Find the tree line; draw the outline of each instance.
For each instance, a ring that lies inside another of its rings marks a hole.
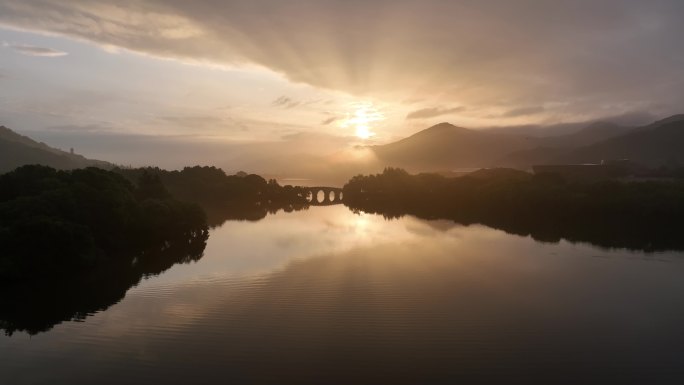
[[[208,236],[205,214],[198,205],[177,200],[165,188],[159,179],[153,175],[142,173],[139,187],[117,173],[96,168],[59,171],[48,167],[32,165],[22,167],[0,176],[0,245],[4,246],[0,259],[0,278],[6,282],[31,276],[50,275],[90,268],[119,259],[129,262],[134,258],[143,257],[145,249],[167,247],[177,240],[186,243],[196,239],[202,245]]]
[[[258,175],[241,172],[234,175],[227,175],[222,169],[210,166],[195,166],[171,171],[154,167],[126,169],[121,167],[113,170],[131,181],[139,180],[142,175],[149,175],[159,179],[172,195],[178,199],[200,205],[207,214],[210,226],[217,226],[228,220],[260,220],[268,214],[273,214],[280,210],[290,212],[308,208],[307,190],[294,186],[280,186],[275,179],[267,180]]]
[[[515,234],[530,235],[537,240],[555,242],[561,239],[579,242],[586,242],[605,247],[623,247],[647,250],[684,249],[684,240],[681,236],[684,229],[684,180],[638,182],[600,181],[583,183],[568,181],[557,175],[535,175],[511,169],[496,169],[482,170],[459,178],[448,178],[435,174],[411,175],[402,169],[387,168],[380,174],[353,177],[344,187],[345,204],[354,210],[383,214],[387,219],[410,215],[428,219],[449,219],[462,224],[479,223]]]

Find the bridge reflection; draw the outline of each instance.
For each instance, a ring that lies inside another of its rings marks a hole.
[[[328,187],[304,187],[306,190],[305,194],[306,198],[310,205],[315,206],[324,206],[331,205],[342,204],[344,199],[343,192],[341,188]]]

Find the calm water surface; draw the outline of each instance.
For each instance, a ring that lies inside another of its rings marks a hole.
[[[676,252],[650,254],[626,250],[605,250],[585,244],[546,244],[481,226],[464,227],[445,221],[424,221],[409,217],[387,222],[380,215],[354,214],[343,206],[328,206],[292,213],[277,213],[257,222],[227,222],[212,232],[203,258],[195,263],[178,265],[131,288],[121,301],[78,322],[66,321],[43,333],[0,336],[0,384],[161,384],[248,383],[295,384],[462,383],[683,384],[684,376],[684,254]]]

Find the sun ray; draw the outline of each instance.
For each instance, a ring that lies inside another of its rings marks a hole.
[[[363,102],[352,105],[354,111],[348,114],[340,123],[340,127],[347,129],[350,128],[354,129],[354,135],[360,139],[366,140],[376,135],[372,128],[372,124],[378,122],[385,120],[384,114],[380,111],[370,102]]]

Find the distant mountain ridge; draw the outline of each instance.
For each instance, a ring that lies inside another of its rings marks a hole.
[[[334,175],[339,170],[349,176],[388,166],[403,168],[411,172],[461,172],[468,169],[504,167],[528,170],[534,165],[596,163],[606,160],[628,159],[636,163],[649,167],[671,166],[684,167],[684,114],[679,114],[637,127],[626,126],[606,121],[589,122],[583,125],[573,123],[575,129],[572,133],[564,129],[556,132],[562,134],[554,136],[546,134],[536,136],[516,131],[508,133],[501,129],[475,130],[444,123],[437,124],[393,143],[364,147],[375,155],[374,160],[363,163],[353,163],[347,154],[327,163],[325,159],[315,162],[299,162],[299,164],[321,164],[318,168],[310,168],[300,172],[303,177],[315,173],[317,177]],[[72,169],[93,166],[107,169],[115,167],[112,163],[90,159],[54,148],[17,133],[6,127],[0,125],[0,173],[8,172],[22,165],[39,164],[59,169]],[[275,162],[269,162],[265,167],[279,168]]]
[[[573,133],[556,136],[550,136],[538,138],[534,148],[513,152],[502,158],[496,160],[493,164],[495,166],[504,166],[524,169],[528,168],[532,165],[549,163],[551,159],[560,158],[569,151],[582,147],[587,146],[628,133],[634,129],[633,127],[623,126],[608,122],[598,121],[587,125]]]
[[[396,166],[415,171],[437,168],[443,170],[459,167],[480,167],[495,158],[503,156],[510,152],[530,148],[534,146],[528,138],[521,136],[495,133],[473,130],[455,126],[448,123],[441,123],[399,141],[385,145],[371,147],[380,161],[389,166]]]
[[[644,126],[630,127],[604,121],[591,122],[581,126],[574,132],[556,136],[546,136],[538,137],[516,133],[508,134],[501,130],[472,130],[444,123],[433,126],[404,139],[385,145],[370,147],[376,155],[379,162],[387,166],[403,167],[411,171],[440,171],[474,167],[511,167],[528,170],[534,164],[591,163],[615,159],[628,159],[646,166],[655,167],[666,165],[684,165],[684,114],[669,117]]]
[[[643,127],[636,128],[623,135],[618,136],[587,146],[576,149],[553,160],[565,163],[598,162],[604,159],[627,159],[646,166],[654,167],[671,165],[676,166],[684,165],[684,115],[675,115]]]
[[[11,171],[21,166],[31,164],[38,164],[52,167],[58,169],[73,169],[93,166],[108,169],[113,167],[114,165],[108,162],[86,158],[81,155],[69,153],[49,146],[44,143],[38,142],[26,136],[21,135],[4,126],[0,126],[0,173]]]

